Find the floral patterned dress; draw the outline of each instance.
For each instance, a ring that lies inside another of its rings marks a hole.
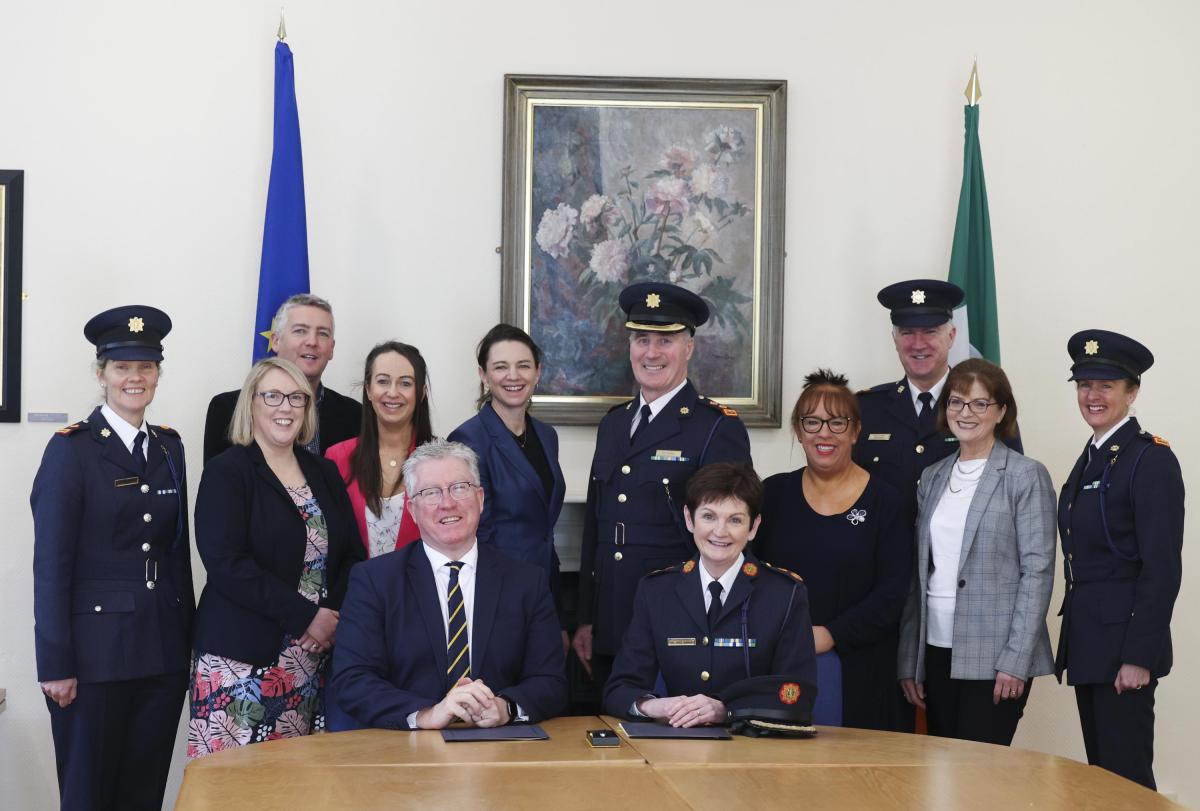
[[[190,689],[190,714],[187,749],[189,759],[247,744],[325,731],[324,690],[328,661],[327,654],[304,651],[290,635],[284,635],[277,661],[272,665],[260,667],[210,653],[195,651]],[[327,592],[328,529],[319,505],[307,484],[297,488],[286,488],[306,524],[307,540],[298,593],[316,604]]]

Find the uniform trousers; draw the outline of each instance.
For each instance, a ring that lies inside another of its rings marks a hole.
[[[1080,685],[1075,686],[1077,704],[1088,763],[1103,768],[1156,791],[1156,783],[1153,775],[1154,695],[1158,680],[1153,678],[1141,690],[1128,690],[1118,695],[1112,683]]]
[[[928,732],[931,735],[1010,746],[1029,696],[1032,680],[1026,680],[1023,695],[1017,699],[1003,699],[997,704],[993,704],[994,679],[978,680],[950,678],[952,649],[927,645],[925,660],[926,679],[924,684]]]
[[[48,697],[62,810],[81,811],[161,809],[188,680],[186,672],[115,682],[79,683],[75,700],[64,709]]]

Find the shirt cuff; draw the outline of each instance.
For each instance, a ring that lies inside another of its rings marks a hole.
[[[414,730],[418,729],[416,720],[419,713],[417,712],[413,712],[406,717],[406,721],[408,725],[409,729]]]

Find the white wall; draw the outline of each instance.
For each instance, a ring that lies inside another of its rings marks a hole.
[[[961,169],[963,87],[976,54],[984,93],[981,134],[991,206],[1005,364],[1018,394],[1026,447],[1061,483],[1086,436],[1066,380],[1065,339],[1078,328],[1100,326],[1136,335],[1157,353],[1136,410],[1146,427],[1172,440],[1192,486],[1200,485],[1200,431],[1189,417],[1200,396],[1194,365],[1200,120],[1194,40],[1200,8],[1189,2],[841,2],[543,2],[415,4],[294,0],[287,5],[304,147],[313,289],[335,302],[340,340],[326,380],[347,392],[369,345],[392,335],[419,344],[433,369],[435,429],[444,434],[470,414],[475,379],[471,347],[499,314],[502,75],[507,72],[788,79],[789,87],[784,408],[797,396],[802,375],[821,363],[843,370],[860,386],[900,376],[875,290],[891,280],[946,272]],[[23,410],[86,414],[97,398],[80,326],[102,308],[134,301],[160,305],[176,320],[152,420],[178,426],[189,444],[193,487],[199,479],[203,414],[209,395],[239,383],[248,358],[270,146],[272,50],[279,3],[218,0],[207,2],[7,3],[0,6],[0,167],[26,169]],[[1,425],[0,512],[0,685],[8,688],[8,710],[0,716],[0,795],[10,808],[51,808],[56,796],[51,738],[33,666],[29,484],[52,425]],[[1200,639],[1191,618],[1200,610],[1200,574],[1191,566],[1175,613],[1176,670],[1160,687],[1157,772],[1161,788],[1200,805],[1200,778],[1189,749],[1200,711],[1185,689],[1200,669]],[[1016,743],[1079,758],[1083,756],[1071,691],[1040,678]],[[802,457],[786,430],[752,432],[756,462],[763,475],[798,466]],[[582,491],[593,431],[565,429],[562,459],[572,491]]]

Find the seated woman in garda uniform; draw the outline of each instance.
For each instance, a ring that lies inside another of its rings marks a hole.
[[[685,562],[645,576],[638,586],[632,619],[604,691],[604,712],[620,717],[662,719],[676,728],[727,722],[727,707],[716,697],[731,684],[756,676],[789,674],[810,685],[816,682],[815,650],[805,585],[798,575],[761,562],[745,550],[758,529],[763,484],[750,466],[719,462],[702,468],[688,482],[684,516],[699,554]],[[654,691],[660,673],[665,691]]]

